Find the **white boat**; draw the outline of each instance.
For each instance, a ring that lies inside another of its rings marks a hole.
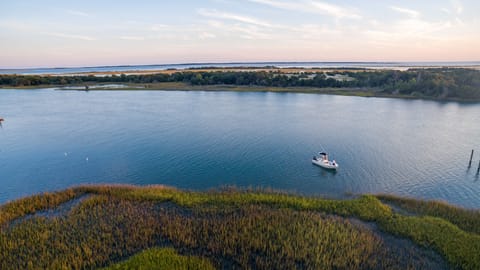
[[[337,170],[339,166],[337,162],[335,160],[329,161],[328,158],[328,154],[324,152],[319,153],[319,156],[314,156],[312,159],[312,163],[326,169],[335,170]]]

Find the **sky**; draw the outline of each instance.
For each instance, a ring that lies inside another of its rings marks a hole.
[[[52,0],[0,0],[0,68],[12,68],[156,64],[222,62],[297,61],[480,61],[480,0],[417,0],[391,1],[365,0],[361,1],[345,0],[334,1],[300,0],[218,0],[196,1],[185,0],[167,1],[140,0],[130,1],[88,0],[76,1]]]

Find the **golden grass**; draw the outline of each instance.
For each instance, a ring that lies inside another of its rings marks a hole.
[[[21,268],[92,268],[116,262],[147,248],[163,244],[172,245],[182,255],[195,255],[211,259],[216,267],[223,265],[235,265],[242,268],[256,267],[265,269],[285,267],[371,269],[398,268],[415,268],[430,265],[428,261],[418,261],[411,249],[397,261],[385,243],[371,231],[353,224],[347,220],[353,218],[376,223],[381,230],[399,237],[407,238],[424,247],[435,250],[445,258],[451,267],[463,269],[477,269],[480,265],[480,236],[472,228],[480,226],[475,218],[465,230],[453,223],[453,215],[445,216],[442,211],[432,212],[427,216],[406,216],[393,212],[391,208],[374,196],[366,195],[350,200],[333,200],[267,192],[234,190],[205,192],[181,191],[171,187],[157,186],[138,187],[126,185],[112,186],[84,186],[57,193],[44,195],[50,200],[42,199],[41,195],[8,203],[0,208],[4,227],[0,232],[0,269]],[[95,194],[83,201],[64,217],[27,219],[15,225],[9,225],[9,221],[38,209],[53,208],[63,201],[64,196],[75,197],[85,193]],[[462,213],[463,209],[452,208],[447,211]]]

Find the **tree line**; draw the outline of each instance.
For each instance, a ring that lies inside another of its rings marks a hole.
[[[419,96],[441,98],[476,99],[480,99],[480,71],[472,69],[452,68],[433,68],[429,69],[410,69],[405,71],[389,70],[359,70],[320,72],[283,73],[279,71],[223,71],[219,70],[207,71],[180,71],[169,74],[164,73],[135,75],[87,76],[78,75],[72,76],[9,75],[0,75],[0,86],[11,86],[15,87],[49,85],[80,85],[92,83],[128,83],[145,84],[167,82],[181,82],[193,85],[232,85],[276,87],[308,87],[331,88],[376,88],[386,94]]]

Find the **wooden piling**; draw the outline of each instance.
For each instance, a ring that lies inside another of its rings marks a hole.
[[[472,149],[470,158],[468,167],[470,168],[472,163],[473,153],[474,155],[474,150]]]
[[[480,173],[480,159],[479,162],[477,170],[477,175],[479,175]]]

